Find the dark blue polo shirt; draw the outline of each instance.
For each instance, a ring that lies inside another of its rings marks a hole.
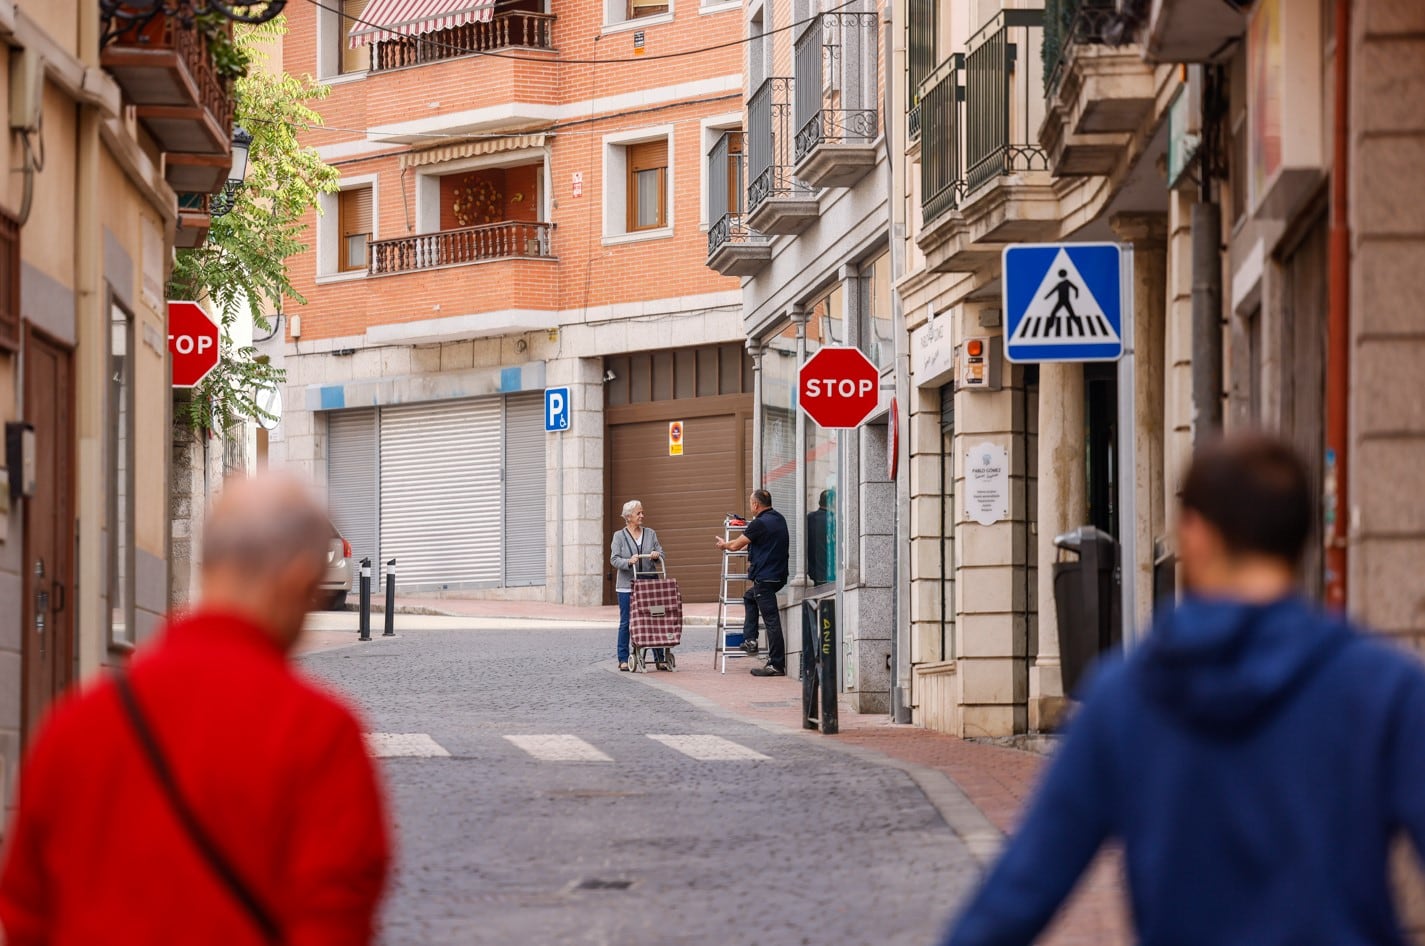
[[[776,509],[765,509],[749,523],[744,533],[751,544],[748,550],[749,562],[749,576],[756,581],[774,583],[787,581],[789,576],[789,535],[786,520]]]

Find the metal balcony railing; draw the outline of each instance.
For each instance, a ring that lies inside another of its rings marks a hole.
[[[822,143],[871,144],[879,133],[878,106],[879,19],[875,13],[825,13],[816,17],[794,43],[795,90],[795,160],[799,162]]]
[[[520,11],[498,13],[488,22],[475,22],[419,36],[385,40],[372,45],[371,71],[378,72],[468,56],[500,49],[515,48],[552,49],[552,29],[555,15]]]
[[[920,88],[937,66],[938,0],[908,0],[907,49],[907,87],[910,91],[911,101],[907,116],[907,132],[909,141],[917,141],[922,135],[922,100],[919,94]]]
[[[794,80],[789,77],[772,77],[765,80],[752,95],[748,104],[748,129],[746,137],[748,186],[746,210],[750,213],[769,198],[810,195],[810,189],[794,178],[793,140],[791,127]]]
[[[1069,49],[1075,45],[1104,45],[1106,31],[1116,18],[1115,0],[1046,0],[1044,11],[1043,42],[1042,54],[1045,72],[1044,89],[1046,97],[1053,96],[1063,78],[1063,71]]]
[[[748,242],[756,234],[743,223],[746,200],[744,145],[744,133],[739,130],[723,132],[708,153],[708,253],[710,257],[723,244],[731,242]]]
[[[504,222],[377,241],[370,243],[370,273],[376,275],[419,271],[440,267],[511,258],[553,258],[551,242],[552,224],[545,222],[527,222],[509,221]]]
[[[921,173],[922,217],[927,224],[958,205],[965,189],[962,153],[963,142],[964,54],[955,54],[937,67],[923,82],[918,91],[923,142],[920,165]]]
[[[1032,50],[1042,42],[1043,10],[1002,10],[969,41],[965,58],[966,86],[965,128],[966,134],[966,187],[970,193],[997,176],[1020,171],[1049,170],[1048,152],[1033,142],[1036,129],[1031,127],[1029,93],[1026,70]]]

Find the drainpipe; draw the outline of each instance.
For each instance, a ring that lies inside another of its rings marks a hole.
[[[888,206],[890,219],[889,248],[892,276],[892,333],[895,340],[895,393],[902,414],[909,418],[911,407],[909,379],[910,363],[909,339],[902,300],[896,285],[905,272],[903,241],[905,237],[903,161],[897,161],[897,154],[904,155],[899,117],[892,121],[893,86],[905,79],[905,45],[897,43],[896,23],[903,22],[906,15],[904,0],[893,0],[887,7],[883,47],[891,56],[887,70],[882,107],[882,138],[886,151],[889,182]],[[907,420],[905,435],[900,437],[899,475],[895,483],[896,511],[893,593],[893,623],[891,643],[891,664],[892,670],[891,711],[894,722],[908,724],[912,721],[912,675],[910,642],[910,503],[909,424]]]
[[[1331,213],[1329,229],[1328,311],[1325,368],[1326,447],[1323,498],[1324,534],[1324,594],[1327,605],[1342,610],[1346,607],[1348,555],[1347,523],[1341,509],[1349,503],[1348,482],[1349,389],[1350,377],[1350,269],[1349,188],[1349,53],[1351,38],[1350,0],[1335,0],[1335,24],[1333,163],[1331,173]]]

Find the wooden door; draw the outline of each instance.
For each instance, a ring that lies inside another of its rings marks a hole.
[[[24,599],[22,652],[24,683],[22,724],[26,740],[32,737],[46,709],[73,681],[75,657],[73,584],[75,532],[74,511],[74,415],[72,350],[26,323],[24,341],[23,417],[35,428],[35,495],[24,499],[23,588]]]

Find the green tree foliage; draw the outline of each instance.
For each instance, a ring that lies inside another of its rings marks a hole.
[[[298,130],[321,124],[321,117],[308,104],[325,96],[327,88],[310,79],[267,70],[265,49],[276,43],[285,32],[285,18],[279,17],[264,25],[236,27],[234,47],[252,64],[247,74],[235,80],[235,123],[252,134],[246,179],[229,212],[214,219],[206,243],[194,249],[179,249],[169,288],[169,298],[211,302],[222,320],[221,361],[180,409],[180,420],[194,429],[225,429],[244,420],[266,416],[254,399],[259,388],[282,383],[285,374],[280,368],[256,361],[256,348],[233,342],[230,330],[240,318],[249,318],[258,335],[273,330],[266,313],[304,300],[289,281],[286,260],[308,248],[301,240],[303,216],[318,203],[319,194],[337,191],[338,172],[297,141]]]

